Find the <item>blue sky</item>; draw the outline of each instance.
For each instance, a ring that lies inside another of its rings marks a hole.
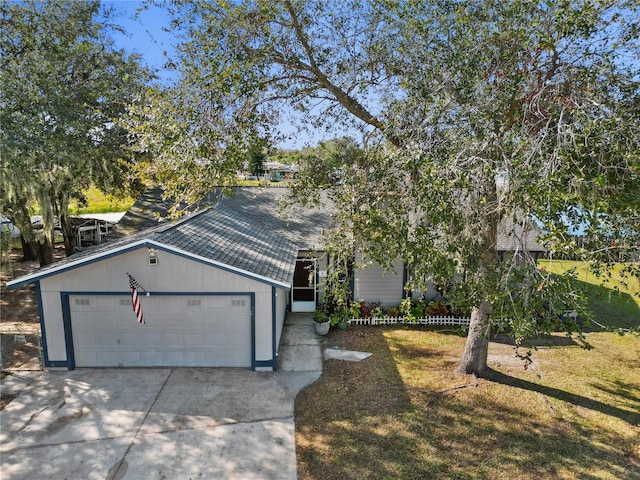
[[[126,35],[113,32],[112,36],[118,48],[122,48],[131,53],[136,52],[142,55],[144,62],[151,68],[156,70],[160,81],[169,82],[172,78],[172,72],[162,69],[166,59],[164,52],[172,53],[172,36],[162,29],[169,27],[170,18],[165,10],[153,5],[149,6],[148,2],[129,0],[102,1],[103,6],[114,8],[112,20],[126,30]]]
[[[124,29],[126,34],[111,32],[117,48],[122,48],[131,53],[136,52],[142,55],[143,60],[146,65],[155,70],[160,82],[167,83],[176,80],[177,74],[162,68],[166,60],[165,52],[172,55],[174,36],[162,29],[170,27],[170,17],[166,10],[157,6],[149,5],[149,1],[127,0],[102,0],[102,6],[114,8],[112,21]],[[275,145],[281,148],[296,149],[309,145],[315,146],[320,141],[349,134],[359,141],[360,133],[350,132],[336,128],[333,132],[318,131],[302,134],[296,133],[295,129],[290,123],[282,123],[279,128],[288,135],[289,139]],[[289,112],[285,117],[294,116],[298,114]]]

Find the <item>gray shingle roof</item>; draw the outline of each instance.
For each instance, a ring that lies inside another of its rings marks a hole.
[[[289,189],[281,187],[271,187],[267,188],[236,188],[232,197],[223,197],[220,202],[243,214],[254,221],[263,225],[272,232],[285,237],[304,250],[323,250],[325,243],[325,232],[331,228],[331,214],[332,208],[325,206],[304,207],[289,200]]]
[[[210,209],[195,213],[174,223],[168,223],[93,247],[55,263],[42,268],[30,275],[13,280],[7,284],[13,288],[30,283],[44,277],[82,265],[118,251],[146,244],[152,244],[214,264],[220,264],[245,273],[250,276],[274,283],[290,286],[292,281],[298,247],[287,239],[272,232],[238,212],[222,204],[218,204]]]
[[[271,232],[223,204],[219,204],[208,210],[194,215],[186,220],[157,230],[150,238],[158,242],[206,259],[217,262],[285,284],[291,285],[298,247],[285,238]]]
[[[221,190],[214,191],[196,206],[191,206],[191,210],[205,206],[223,204],[268,229],[273,233],[283,236],[304,250],[322,250],[324,245],[324,234],[331,226],[331,208],[323,207],[304,207],[289,201],[289,190],[284,187],[237,187],[232,190],[232,196],[224,195]],[[165,219],[173,203],[162,199],[163,191],[156,187],[145,192],[118,223],[111,238],[119,238],[153,226],[157,226],[159,219]]]

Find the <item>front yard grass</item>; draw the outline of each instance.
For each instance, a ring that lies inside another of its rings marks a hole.
[[[617,263],[608,271],[606,276],[598,277],[589,271],[588,265],[584,262],[561,260],[540,260],[538,264],[553,273],[562,274],[575,268],[576,278],[586,290],[589,301],[589,307],[593,315],[593,319],[599,324],[607,327],[620,328],[640,327],[640,277],[636,276],[625,275],[623,271],[625,264]],[[607,281],[603,286],[603,280]],[[593,325],[594,330],[597,325]]]
[[[454,332],[423,328],[351,326],[345,331],[332,331],[324,341],[326,346],[373,352],[372,357],[358,363],[335,360],[325,361],[323,374],[319,380],[300,393],[296,402],[296,436],[299,479],[640,479],[640,448],[638,427],[640,420],[640,337],[602,332],[587,334],[593,350],[587,351],[558,336],[557,346],[541,347],[534,355],[534,363],[525,370],[524,363],[513,356],[513,346],[491,342],[488,362],[495,372],[492,381],[453,374],[466,338]]]

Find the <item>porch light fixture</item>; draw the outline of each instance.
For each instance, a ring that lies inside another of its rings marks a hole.
[[[153,248],[148,248],[149,254],[149,264],[154,266],[158,264],[158,259],[156,255],[157,251]]]

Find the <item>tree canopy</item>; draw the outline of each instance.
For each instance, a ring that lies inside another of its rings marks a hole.
[[[67,227],[67,211],[71,197],[82,200],[82,190],[92,183],[105,190],[124,189],[135,186],[136,181],[130,173],[132,159],[127,149],[127,132],[115,122],[128,108],[129,103],[141,97],[142,88],[151,76],[140,64],[139,58],[115,49],[109,35],[109,10],[101,9],[99,1],[26,1],[0,3],[1,26],[0,31],[0,141],[2,156],[1,184],[3,212],[19,227],[26,240],[39,246],[41,263],[50,263],[54,216],[60,219],[68,252],[72,251],[70,231]],[[28,211],[37,203],[42,213],[44,228],[36,240],[32,230]]]
[[[420,290],[429,279],[441,283],[457,277],[449,295],[453,302],[472,311],[472,326],[459,371],[482,374],[486,371],[487,341],[491,325],[503,318],[518,342],[549,329],[552,313],[574,308],[585,314],[583,300],[569,277],[556,277],[538,268],[525,240],[526,232],[540,228],[540,239],[551,252],[569,252],[597,262],[623,258],[639,245],[640,169],[640,9],[637,0],[617,2],[576,2],[571,0],[458,2],[451,0],[397,0],[196,2],[175,0],[171,5],[175,26],[183,35],[176,64],[183,73],[180,83],[157,98],[162,100],[134,118],[141,149],[167,125],[143,121],[179,114],[168,146],[160,148],[174,193],[188,192],[193,172],[217,179],[230,175],[236,164],[227,152],[245,148],[253,136],[277,138],[278,115],[291,109],[301,112],[306,125],[329,129],[339,123],[357,126],[367,136],[361,152],[346,144],[345,154],[328,155],[323,163],[304,163],[295,191],[304,201],[323,188],[335,199],[343,231],[335,238],[385,266],[401,257],[411,272],[411,287]],[[515,253],[506,257],[497,249],[500,232],[513,240]],[[577,244],[573,231],[587,233],[587,244]],[[182,167],[192,161],[192,172]]]

